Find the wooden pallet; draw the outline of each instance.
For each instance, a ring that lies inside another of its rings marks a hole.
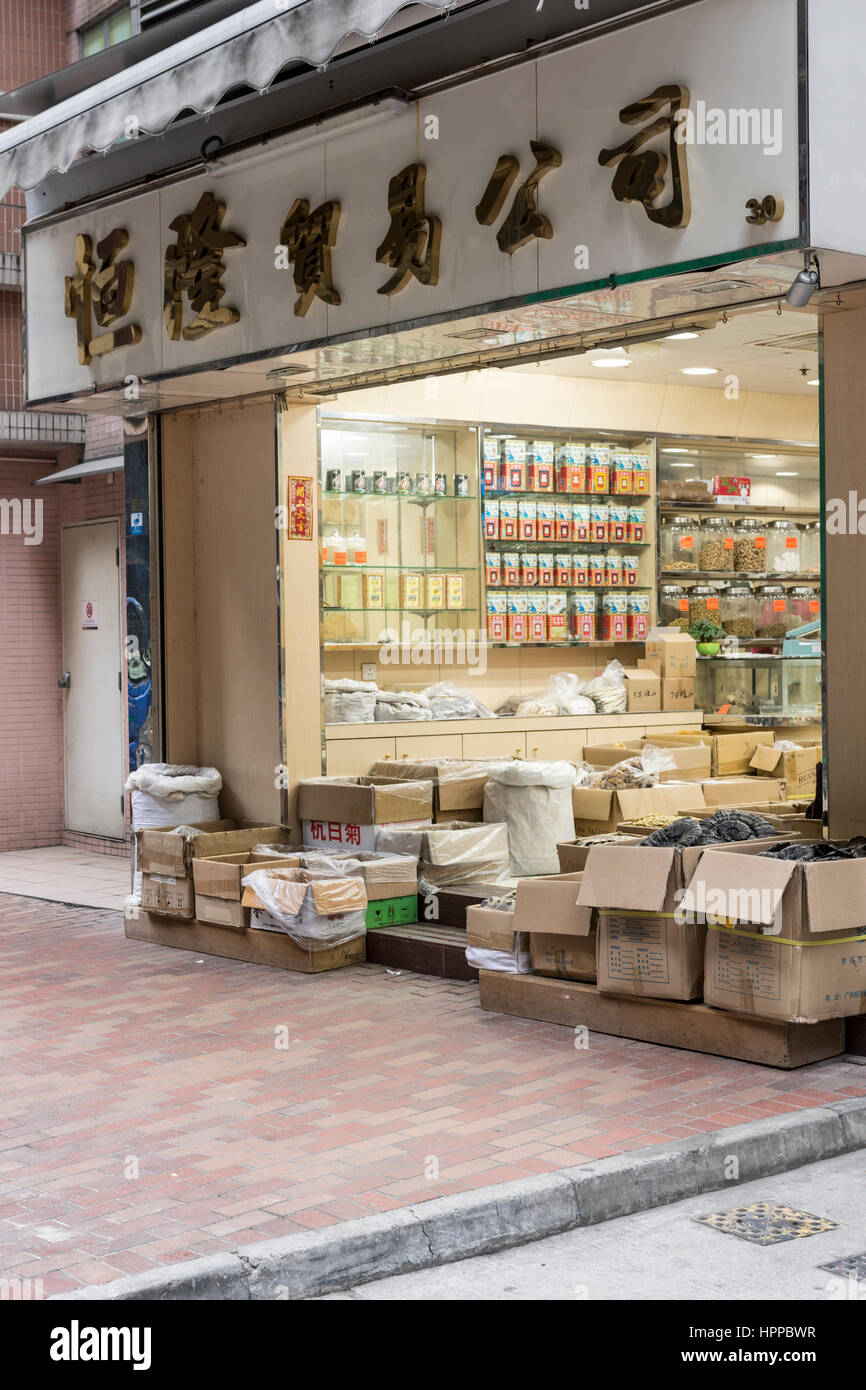
[[[365,935],[343,945],[313,952],[299,948],[286,934],[262,930],[236,929],[194,920],[173,919],[140,909],[126,910],[124,925],[127,938],[208,954],[305,973],[317,973],[361,962],[365,959]]]
[[[486,1010],[574,1027],[583,1026],[592,1031],[787,1069],[794,1068],[841,1054],[845,1046],[845,1019],[838,1019],[809,1024],[795,1024],[752,1018],[700,1004],[600,993],[595,985],[530,975],[513,975],[482,970],[480,974],[480,1005]]]

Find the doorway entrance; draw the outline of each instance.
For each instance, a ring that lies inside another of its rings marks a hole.
[[[124,838],[123,787],[124,776],[119,541],[119,520],[112,519],[62,527],[61,559],[62,571],[64,724],[65,758],[65,825],[68,830],[120,839]]]

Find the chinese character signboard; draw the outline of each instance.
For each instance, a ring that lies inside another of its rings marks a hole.
[[[288,539],[313,540],[313,522],[315,503],[314,481],[312,477],[293,477],[288,477]]]
[[[652,20],[653,44],[642,24],[447,89],[397,111],[377,107],[363,130],[321,134],[319,143],[300,151],[278,146],[214,175],[200,173],[120,200],[58,214],[26,229],[28,399],[35,403],[135,378],[139,382],[200,367],[280,354],[300,345],[355,338],[400,325],[577,290],[583,285],[790,242],[799,235],[799,156],[796,0],[710,0]],[[709,97],[722,115],[759,118],[727,122],[724,141],[702,121]],[[772,114],[772,145],[766,144],[762,110]],[[772,216],[748,216],[753,208],[772,208]]]

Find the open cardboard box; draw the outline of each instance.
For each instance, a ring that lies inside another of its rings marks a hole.
[[[680,901],[705,851],[703,847],[675,848],[600,846],[591,848],[577,900],[582,906],[598,908],[598,987],[602,992],[639,995],[667,999],[690,1000],[702,997],[706,928],[702,923],[677,920]],[[774,838],[741,843],[738,852],[753,855],[778,841]]]
[[[697,644],[693,638],[676,627],[657,627],[650,630],[645,645],[645,660],[663,679],[680,678],[694,678],[696,673]]]
[[[430,781],[434,787],[433,816],[442,816],[447,813],[482,809],[484,790],[487,781],[489,764],[481,761],[442,759],[428,761],[384,760],[376,762],[370,770],[370,779],[386,785],[391,782]]]
[[[750,761],[750,768],[762,779],[775,777],[783,780],[787,787],[787,794],[790,798],[807,796],[814,799],[817,788],[817,765],[822,756],[822,749],[816,746],[795,750],[783,750],[773,745],[759,745]]]
[[[369,777],[322,778],[302,780],[298,786],[298,814],[303,826],[303,843],[317,848],[374,850],[376,828],[385,825],[415,825],[430,822],[433,810],[433,782],[428,780],[375,782]]]
[[[620,823],[651,814],[685,814],[692,808],[706,805],[701,785],[694,783],[672,783],[651,788],[613,791],[575,787],[572,793],[576,838],[615,831]]]
[[[774,730],[754,728],[747,732],[738,732],[713,735],[713,776],[718,778],[748,774],[750,770],[750,763],[758,746],[774,745],[775,735]]]
[[[596,977],[596,931],[595,912],[577,904],[577,895],[583,876],[580,872],[518,880],[516,891],[514,918],[515,929],[528,933],[532,970],[534,974],[593,982]]]
[[[682,910],[706,921],[706,958],[705,1001],[710,1005],[754,1016],[799,1023],[866,1013],[866,860],[805,863],[756,857],[738,858],[733,848],[705,851],[683,898]]]
[[[516,930],[514,912],[470,904],[466,912],[466,946],[511,953],[518,950],[528,950],[528,944],[520,938]]]
[[[195,854],[222,853],[243,849],[254,844],[288,839],[289,832],[281,826],[260,826],[238,829],[234,820],[199,824],[190,828],[200,831],[196,836],[181,835],[169,828],[140,830],[136,832],[136,863],[141,872],[141,904],[143,908],[157,914],[188,920],[195,916],[195,896],[191,865]]]
[[[581,844],[575,841],[557,843],[557,850],[561,874],[583,873],[588,856],[593,846]],[[620,842],[623,847],[636,845],[650,831],[641,829],[630,835],[624,833],[618,836]]]
[[[770,779],[758,779],[752,776],[725,778],[714,778],[701,783],[707,807],[717,810],[721,808],[744,807],[750,804],[784,803],[786,787],[784,782]]]

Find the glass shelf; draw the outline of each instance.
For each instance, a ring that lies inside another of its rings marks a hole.
[[[391,492],[387,493],[367,492],[335,492],[323,491],[321,495],[324,501],[364,501],[386,502],[399,501],[421,505],[427,505],[439,503],[462,503],[477,500],[475,494],[437,494],[425,495]]]
[[[552,541],[520,540],[504,540],[500,538],[484,538],[485,548],[492,545],[505,546],[511,548],[529,548],[534,550],[540,547],[544,547],[580,549],[584,547],[622,548],[626,546],[640,548],[649,546],[653,543],[646,541],[613,540],[599,541],[582,540]]]
[[[323,564],[321,569],[330,573],[338,573],[342,575],[362,575],[369,572],[392,571],[407,573],[475,573],[475,566],[463,566],[441,565],[431,560],[427,561],[407,562],[400,565],[387,564],[369,561],[365,564]]]
[[[783,572],[686,570],[663,569],[659,572],[662,580],[708,580],[763,583],[770,582],[792,583],[807,586],[817,586],[822,582],[819,571],[793,573],[789,571]]]
[[[551,491],[547,492],[529,491],[502,491],[484,490],[483,495],[484,499],[494,500],[567,501],[584,505],[593,503],[610,502],[634,505],[651,505],[654,501],[654,494],[576,493]]]
[[[366,613],[370,614],[401,613],[410,613],[420,617],[427,617],[440,614],[449,616],[465,613],[470,615],[475,611],[472,607],[456,608],[438,608],[434,609],[418,608],[407,608],[396,605],[387,605],[383,607],[348,607],[344,606],[332,607],[325,605],[322,610],[324,616],[331,616],[346,613]]]
[[[534,593],[550,594],[576,592],[581,593],[614,592],[625,594],[639,592],[650,592],[655,586],[641,585],[613,585],[608,582],[595,585],[578,585],[574,584],[545,586],[534,585],[523,583],[512,585],[487,585],[488,591],[499,593],[524,592],[528,590]]]

